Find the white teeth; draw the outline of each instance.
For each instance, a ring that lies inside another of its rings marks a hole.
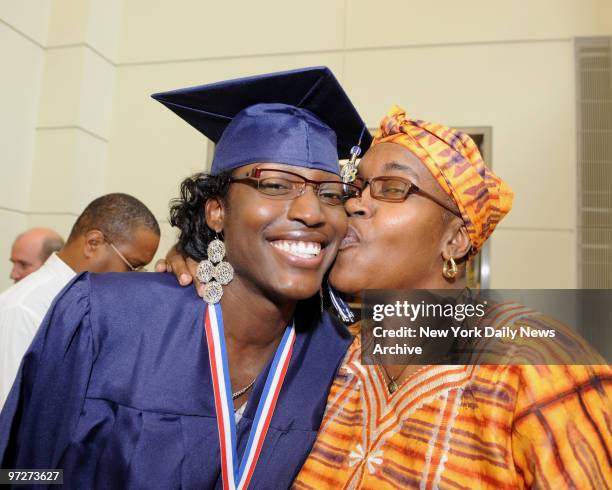
[[[285,240],[271,241],[272,246],[273,246],[291,254],[301,257],[311,258],[319,255],[321,251],[321,244],[317,242],[291,241]]]

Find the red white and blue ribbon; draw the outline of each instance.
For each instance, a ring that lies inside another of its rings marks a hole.
[[[217,423],[220,445],[223,488],[227,490],[243,490],[247,489],[258,461],[290,361],[295,337],[295,330],[292,324],[287,327],[274,356],[256,412],[242,459],[239,461],[237,455],[237,439],[231,386],[221,308],[218,303],[206,307],[205,327],[213,386]]]

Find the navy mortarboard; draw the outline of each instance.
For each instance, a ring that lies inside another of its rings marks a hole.
[[[249,164],[259,162],[280,163],[332,172],[339,175],[339,159],[346,159],[361,152],[359,145],[367,149],[372,141],[365,124],[332,72],[327,67],[315,67],[243,78],[155,94],[151,96],[162,103],[210,139],[217,144],[211,170],[213,175]]]

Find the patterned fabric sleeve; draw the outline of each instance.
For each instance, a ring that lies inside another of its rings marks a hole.
[[[549,366],[522,366],[519,392],[517,398],[512,433],[512,450],[516,470],[525,483],[525,488],[560,489],[612,489],[611,451],[612,447],[611,417],[612,413],[612,369],[608,365],[592,366],[571,366],[553,365]]]

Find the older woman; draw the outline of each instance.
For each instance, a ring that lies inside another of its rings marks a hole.
[[[479,489],[550,488],[604,489],[612,487],[611,461],[612,373],[609,366],[499,365],[375,366],[360,363],[360,340],[357,336],[332,387],[325,417],[317,441],[294,486],[300,489],[374,488],[378,489],[417,488]],[[466,134],[441,125],[408,119],[402,109],[394,108],[382,121],[376,139],[358,167],[363,196],[348,201],[349,229],[330,275],[331,282],[342,292],[355,294],[364,289],[426,288],[431,289],[465,288],[465,259],[479,249],[511,206],[512,194],[507,186],[485,166],[476,146]],[[528,309],[507,311],[502,308],[495,313],[527,322],[536,320]]]
[[[202,173],[183,181],[181,197],[172,206],[171,222],[179,228],[181,249],[200,262],[198,277],[204,282],[205,303],[190,289],[181,289],[169,274],[81,275],[57,298],[24,359],[15,385],[0,417],[0,466],[4,468],[62,468],[67,488],[248,488],[280,488],[289,486],[313,445],[331,382],[351,340],[345,331],[304,301],[317,296],[323,276],[333,260],[348,223],[343,205],[352,190],[339,179],[338,157],[348,158],[350,149],[359,139],[365,125],[330,71],[323,67],[231,81],[159,94],[155,97],[218,144],[210,174]]]

